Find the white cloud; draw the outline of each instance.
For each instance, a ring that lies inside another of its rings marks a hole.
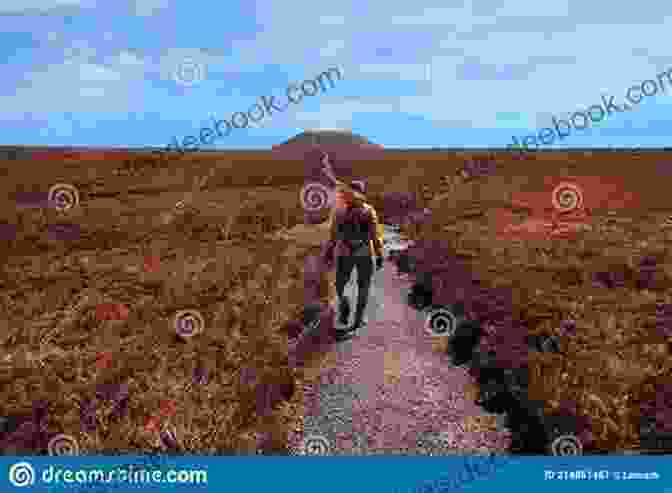
[[[329,12],[329,18],[344,17],[346,25],[329,23],[329,37],[348,41],[337,53],[341,65],[349,67],[347,81],[394,80],[424,81],[431,75],[430,91],[425,84],[413,95],[389,98],[390,104],[411,115],[418,115],[441,124],[452,125],[467,121],[475,128],[501,128],[501,113],[519,113],[522,120],[503,124],[535,128],[551,114],[567,112],[599,102],[602,91],[619,97],[632,81],[658,73],[652,62],[666,56],[664,44],[658,41],[666,37],[665,25],[655,22],[653,13],[638,15],[652,19],[647,27],[626,24],[631,12],[627,5],[610,5],[607,13],[612,23],[623,19],[622,24],[594,24],[598,8],[579,0],[562,0],[550,6],[536,2],[466,2],[463,6],[426,8],[372,0],[363,9],[360,3],[344,0]],[[258,11],[264,29],[254,39],[236,43],[235,50],[243,66],[255,66],[259,59],[290,66],[300,59],[307,65],[319,66],[326,51],[334,52],[304,40],[325,38],[319,20],[327,15],[319,5],[288,0],[281,5],[266,1]],[[403,64],[395,55],[393,63],[376,63],[375,48],[388,46],[394,55],[412,53],[416,64]],[[300,7],[302,12],[302,30],[293,29],[290,14]],[[649,58],[631,56],[633,44],[647,48]],[[335,111],[324,118],[348,119],[348,112],[342,109],[337,115]]]
[[[33,10],[37,10],[44,11],[66,6],[77,6],[86,7],[95,6],[95,0],[3,0],[0,4],[0,13],[10,14],[21,13]]]
[[[307,128],[320,128],[324,129],[343,128],[352,128],[354,120],[357,114],[378,113],[389,113],[397,109],[393,103],[364,103],[357,101],[347,100],[342,102],[328,103],[321,103],[318,110],[314,111],[301,111],[294,114],[293,119],[299,126]]]
[[[122,80],[120,73],[109,68],[100,65],[90,64],[79,64],[79,80],[84,83],[89,82],[113,82]]]
[[[445,7],[433,7],[423,8],[419,6],[416,14],[406,15],[408,14],[392,15],[390,21],[391,25],[398,26],[440,26],[444,28],[447,26],[449,28],[455,26],[456,16],[460,14],[465,15],[471,15],[469,5],[461,5],[455,8]]]
[[[372,64],[362,64],[358,66],[358,72],[362,74],[373,75],[383,75],[387,78],[410,81],[426,81],[428,78],[428,69],[426,64],[387,64],[376,63]]]
[[[560,0],[551,3],[497,0],[446,0],[441,7],[431,0],[413,4],[383,0],[358,1],[348,0],[328,5],[302,0],[256,0],[254,7],[255,22],[264,28],[241,40],[226,40],[227,53],[203,50],[166,49],[159,63],[127,48],[116,53],[107,67],[94,63],[95,47],[80,39],[68,46],[69,63],[32,74],[26,87],[19,87],[15,96],[0,99],[3,112],[34,109],[40,113],[65,109],[118,112],[133,108],[136,99],[142,107],[140,72],[158,70],[170,81],[182,60],[193,59],[209,72],[251,73],[265,71],[271,64],[306,73],[323,70],[331,60],[348,69],[345,80],[355,91],[371,82],[403,80],[417,82],[419,91],[411,95],[389,96],[383,100],[362,96],[357,100],[320,100],[318,111],[281,115],[270,120],[272,125],[283,125],[286,118],[309,121],[307,126],[350,127],[355,114],[400,111],[444,125],[466,126],[466,121],[475,128],[500,128],[504,125],[528,125],[531,129],[548,125],[551,115],[560,115],[600,102],[600,94],[613,94],[619,102],[628,86],[654,76],[672,64],[672,59],[661,39],[666,39],[672,6],[662,3],[653,8],[635,9],[629,4]],[[0,13],[96,3],[88,0],[0,0]],[[152,15],[169,6],[168,0],[133,0],[132,5],[138,15]],[[38,31],[50,42],[66,49],[62,33],[48,33],[51,27]],[[658,97],[654,104],[672,104],[672,98]],[[520,114],[520,120],[502,118],[506,114]],[[117,31],[103,38],[117,42]],[[381,89],[394,90],[395,84],[380,84]],[[301,28],[297,28],[296,15],[301,11]],[[379,56],[386,49],[389,55]]]
[[[150,66],[144,58],[137,54],[127,50],[122,50],[112,64],[112,67],[116,68],[123,76],[132,79],[144,78],[146,73],[147,67]]]
[[[527,1],[521,2],[504,2],[494,9],[493,15],[497,15],[497,18],[514,17],[518,18],[535,17],[567,17],[570,13],[570,2],[575,7],[578,2],[570,0],[558,0],[551,2],[531,2]]]
[[[319,19],[319,23],[322,25],[344,25],[345,23],[345,17],[343,16],[321,16]]]
[[[125,66],[144,66],[144,61],[135,54],[129,51],[125,50],[119,53],[118,59],[120,65]]]
[[[105,95],[110,93],[107,91],[103,88],[99,87],[79,87],[79,93],[80,97],[87,98],[103,98],[107,96]]]
[[[61,33],[53,31],[50,31],[47,35],[47,40],[51,43],[58,44],[61,40],[62,42],[62,37]]]
[[[87,62],[97,55],[97,50],[89,41],[82,39],[77,39],[70,42],[69,46],[64,47],[64,58],[67,60],[72,60],[82,62]]]
[[[142,17],[149,17],[158,14],[162,10],[167,8],[173,4],[173,0],[134,0],[134,11],[135,15]]]
[[[331,39],[327,41],[327,45],[320,49],[320,55],[324,57],[333,57],[337,55],[345,48],[346,44],[344,40],[340,39]]]
[[[127,82],[119,71],[112,67],[91,63],[79,63],[75,61],[68,61],[65,63],[48,65],[42,69],[27,75],[28,84],[17,88],[14,95],[0,96],[0,105],[3,109],[1,119],[13,121],[18,115],[28,112],[34,114],[38,117],[55,113],[68,112],[74,113],[105,112],[113,115],[142,105],[143,92]]]

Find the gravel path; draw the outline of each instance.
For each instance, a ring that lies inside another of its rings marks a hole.
[[[446,356],[433,347],[437,343],[424,329],[424,315],[407,306],[404,298],[412,282],[398,276],[394,265],[388,262],[383,270],[375,274],[368,310],[369,323],[352,339],[333,346],[334,365],[320,373],[319,381],[304,388],[305,421],[303,437],[296,437],[294,446],[308,454],[365,455],[377,454],[440,455],[459,453],[505,453],[509,444],[508,435],[499,425],[499,420],[485,412],[464,394],[466,390],[473,387],[465,369],[452,367]],[[388,226],[386,233],[389,247],[399,247],[397,235]],[[300,448],[301,438],[318,447]]]

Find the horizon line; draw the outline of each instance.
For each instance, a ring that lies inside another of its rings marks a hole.
[[[390,147],[381,146],[375,149],[366,149],[374,154],[378,151],[407,152],[487,152],[498,151],[524,153],[573,152],[583,152],[602,151],[610,152],[619,151],[623,152],[634,151],[672,151],[672,147],[616,147],[612,146],[606,147],[579,147],[528,149],[515,149],[508,147]],[[153,146],[137,147],[68,146],[14,145],[0,145],[0,151],[42,151],[46,152],[53,151],[88,152],[140,152],[165,151],[165,147]],[[281,143],[270,147],[260,148],[195,149],[188,150],[183,154],[206,153],[251,152],[270,152],[283,150]],[[300,148],[295,144],[288,144],[287,150]],[[348,146],[344,146],[344,150],[348,150]],[[335,144],[327,145],[327,147],[331,147]],[[306,145],[307,150],[311,147]],[[318,143],[317,148],[321,147]]]

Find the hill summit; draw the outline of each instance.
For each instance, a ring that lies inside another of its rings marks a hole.
[[[320,146],[325,145],[329,146],[336,145],[351,145],[368,146],[375,145],[366,138],[360,135],[356,134],[349,130],[341,129],[320,129],[318,130],[307,130],[283,142],[280,146],[309,145]]]

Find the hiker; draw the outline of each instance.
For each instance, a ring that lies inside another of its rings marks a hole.
[[[336,289],[339,305],[339,322],[342,326],[347,324],[351,308],[348,299],[344,297],[344,291],[355,267],[357,268],[358,296],[353,326],[339,331],[338,338],[347,337],[365,324],[364,314],[368,301],[374,268],[373,256],[376,255],[376,270],[382,269],[384,255],[382,234],[375,209],[366,202],[365,187],[362,182],[352,182],[349,187],[340,182],[337,187],[338,201],[343,207],[336,207],[331,217],[330,234],[332,249],[337,249],[339,254],[336,263]]]
[[[324,176],[331,182],[331,186],[335,188],[336,192],[336,209],[341,208],[345,206],[343,195],[343,191],[352,190],[353,189],[336,177],[329,156],[326,152],[321,151],[321,170]],[[356,191],[361,194],[365,194],[365,186],[364,182],[358,180],[352,182],[351,185],[354,185]],[[382,224],[378,223],[377,229],[378,235],[381,239],[381,243],[384,233],[384,228]],[[333,210],[329,220],[333,222],[333,217],[335,210]],[[363,202],[366,202],[365,197]]]

